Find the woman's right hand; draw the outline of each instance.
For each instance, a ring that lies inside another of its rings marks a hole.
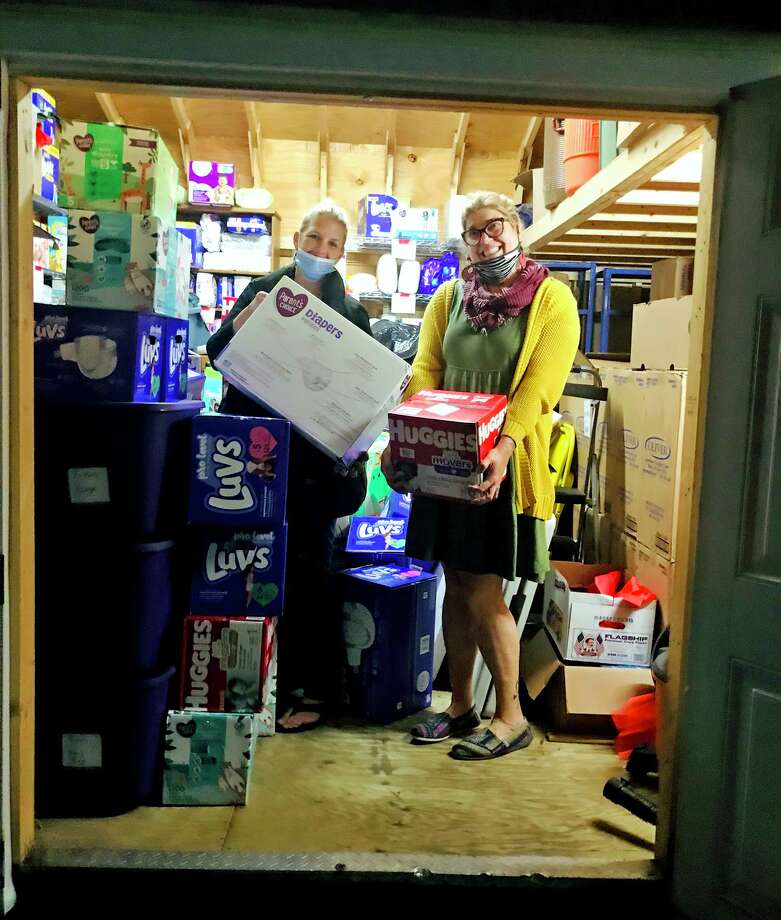
[[[398,476],[397,472],[391,458],[391,449],[389,444],[383,452],[381,456],[381,469],[390,487],[397,492],[403,494],[411,491],[407,484],[408,481],[403,477]]]
[[[234,318],[233,323],[234,332],[237,332],[247,321],[252,315],[259,305],[265,300],[268,295],[266,291],[259,291],[252,301]]]

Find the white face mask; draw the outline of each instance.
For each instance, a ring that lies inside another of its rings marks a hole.
[[[336,269],[337,260],[332,260],[316,256],[316,255],[297,249],[294,258],[295,263],[309,281],[319,281]]]
[[[511,274],[517,264],[520,254],[520,245],[510,252],[484,261],[472,263],[479,280],[484,284],[498,284]]]

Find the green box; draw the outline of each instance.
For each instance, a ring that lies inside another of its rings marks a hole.
[[[176,223],[176,197],[179,179],[178,168],[158,132],[150,129],[119,125],[63,120],[60,138],[59,204],[67,208],[90,209],[152,215],[167,224]]]

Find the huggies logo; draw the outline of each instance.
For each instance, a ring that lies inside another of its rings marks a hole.
[[[189,671],[189,693],[185,699],[185,707],[191,709],[201,709],[206,710],[208,706],[208,672],[212,654],[211,643],[212,625],[209,620],[196,620],[193,626],[193,638],[192,653]]]
[[[160,347],[159,337],[152,335],[144,335],[141,348],[141,373],[144,374],[150,367],[154,367],[159,363]]]
[[[406,426],[402,419],[391,419],[390,426],[391,439],[400,444],[414,445],[419,443],[428,446],[433,446],[439,449],[460,452],[477,450],[477,440],[475,434],[466,434],[461,432],[436,429],[427,426],[417,427]]]
[[[482,444],[489,439],[489,437],[499,431],[502,426],[505,416],[507,410],[503,410],[486,422],[479,425],[479,439]]]
[[[255,495],[243,480],[247,465],[242,458],[244,448],[242,442],[236,439],[227,440],[218,437],[214,442],[214,447],[211,458],[219,485],[217,493],[209,496],[206,503],[207,507],[213,510],[228,512],[241,512],[253,509],[256,502]],[[209,438],[204,435],[199,438],[199,450],[198,459],[203,460],[207,457]]]
[[[208,548],[206,557],[205,572],[207,581],[214,583],[220,582],[234,572],[244,573],[252,567],[260,573],[271,567],[272,553],[272,546],[251,547],[246,549],[225,550],[217,543],[211,543]]]

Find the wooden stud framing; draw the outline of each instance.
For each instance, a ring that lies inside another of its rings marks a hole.
[[[659,204],[636,204],[616,203],[601,209],[599,213],[636,216],[641,215],[652,217],[678,216],[683,217],[697,217],[698,210],[696,206]]]
[[[695,238],[672,238],[665,235],[655,234],[607,235],[569,233],[560,239],[561,245],[593,245],[598,246],[602,245],[637,246],[647,245],[651,247],[664,248],[668,247],[675,248],[695,248]],[[548,245],[559,245],[555,243]]]
[[[106,92],[96,92],[95,94],[99,104],[107,120],[116,124],[126,124],[118,109],[111,94]]]
[[[652,122],[646,121],[641,122],[621,120],[618,126],[616,146],[619,150],[633,146],[652,126]]]
[[[185,100],[179,96],[174,96],[170,99],[178,127],[178,133],[183,171],[186,173],[191,156],[190,152],[194,135],[191,120],[187,111]]]
[[[262,132],[260,119],[256,102],[244,102],[248,128],[248,137],[249,159],[253,184],[256,188],[261,186],[262,168]]]
[[[13,855],[16,861],[24,860],[34,844],[34,761],[35,663],[34,412],[32,242],[33,137],[29,127],[32,122],[32,110],[20,111],[17,104],[30,89],[20,81],[15,81],[10,97],[8,138],[9,180],[9,226],[16,229],[10,234],[9,401],[10,418],[9,439],[9,579],[7,605],[10,618],[10,646],[12,650],[10,681],[11,739],[11,782]]]
[[[319,179],[320,199],[325,199],[328,195],[329,163],[329,154],[330,144],[329,135],[328,112],[327,107],[323,107],[320,112],[319,131],[318,135],[319,145]]]
[[[389,114],[388,126],[386,133],[385,154],[386,158],[385,177],[385,194],[389,195],[393,195],[395,176],[395,161],[397,137],[396,134],[397,120],[395,111]]]
[[[452,159],[450,189],[450,197],[457,195],[461,179],[466,145],[466,137],[470,118],[469,113],[460,113],[459,123],[454,135],[452,147]]]
[[[527,171],[530,167],[533,151],[534,143],[541,127],[544,122],[543,118],[536,116],[532,116],[521,141],[518,152],[518,169],[519,173]]]
[[[699,182],[654,181],[650,181],[638,187],[641,190],[667,192],[699,192],[700,188]]]
[[[649,220],[645,221],[633,221],[590,220],[581,225],[578,229],[617,231],[632,231],[647,232],[656,234],[679,233],[685,233],[696,237],[697,227],[696,221],[688,222],[669,222]]]

